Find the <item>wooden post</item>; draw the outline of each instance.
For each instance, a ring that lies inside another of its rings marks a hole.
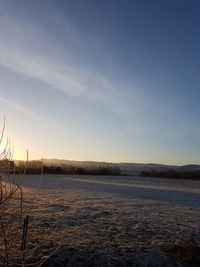
[[[22,265],[24,266],[25,255],[26,243],[27,239],[28,225],[29,219],[29,215],[27,215],[24,220],[23,228],[22,239],[21,244],[22,260]]]

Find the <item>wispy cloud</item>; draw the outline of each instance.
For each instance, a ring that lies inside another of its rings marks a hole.
[[[30,82],[34,79],[43,83],[51,90],[59,92],[76,99],[86,100],[88,106],[84,105],[83,112],[89,111],[92,115],[92,121],[100,120],[107,121],[110,127],[118,128],[118,121],[120,120],[121,129],[124,129],[124,125],[126,120],[127,114],[130,113],[130,108],[134,103],[134,108],[137,109],[138,96],[131,96],[131,102],[129,96],[124,93],[124,90],[119,89],[116,81],[112,82],[108,79],[107,75],[96,68],[92,69],[86,61],[84,66],[77,61],[73,62],[73,53],[70,57],[71,60],[68,60],[68,54],[70,54],[70,49],[64,49],[65,54],[63,58],[62,57],[59,40],[54,40],[54,43],[49,42],[50,37],[42,29],[34,28],[37,27],[21,23],[8,15],[4,15],[0,17],[0,34],[4,37],[0,43],[0,65],[7,68],[12,71],[31,78]],[[70,26],[69,31],[69,38],[75,38],[74,43],[81,42],[81,37],[77,33],[73,33],[74,29]],[[94,103],[101,106],[101,110],[96,112],[96,107],[93,109]],[[98,112],[105,114],[107,115],[100,118]],[[114,118],[112,122],[113,126],[111,126],[111,118],[114,114]],[[114,138],[109,135],[108,139]]]
[[[0,22],[4,25],[0,27],[0,34],[4,36],[0,44],[0,65],[5,67],[15,72],[41,81],[48,85],[52,89],[56,90],[75,97],[81,96],[92,100],[96,99],[99,101],[109,102],[112,98],[114,93],[114,88],[112,84],[103,74],[96,70],[87,69],[87,63],[84,69],[74,65],[66,63],[66,61],[60,59],[60,54],[57,58],[51,56],[51,52],[47,53],[43,51],[50,49],[50,45],[44,41],[41,47],[37,45],[37,49],[33,49],[30,43],[38,43],[37,35],[33,29],[28,29],[23,25],[19,25],[18,23],[8,16],[0,16]],[[30,31],[34,32],[30,37]],[[26,35],[29,37],[26,39]]]
[[[9,106],[10,107],[15,109],[32,118],[36,120],[40,120],[40,117],[36,115],[32,112],[26,108],[19,104],[11,100],[1,97],[0,98],[0,102],[1,102]]]

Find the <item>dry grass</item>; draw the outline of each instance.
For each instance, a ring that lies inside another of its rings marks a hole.
[[[183,262],[167,254],[158,251],[161,244],[169,244],[189,243],[193,234],[195,242],[200,245],[200,230],[199,225],[200,215],[200,211],[198,207],[184,204],[166,203],[160,196],[160,201],[140,198],[136,198],[134,192],[132,195],[122,196],[117,194],[114,186],[115,194],[102,189],[105,185],[99,186],[99,192],[97,186],[91,183],[84,184],[84,177],[81,181],[76,178],[69,180],[62,176],[45,176],[43,181],[44,187],[38,191],[32,184],[37,184],[38,176],[26,176],[24,182],[30,186],[24,189],[25,198],[29,207],[31,207],[31,217],[37,219],[37,229],[41,229],[35,237],[39,235],[44,241],[39,253],[45,253],[51,245],[48,241],[48,230],[55,228],[58,237],[63,233],[62,248],[57,255],[48,261],[49,266],[88,266],[170,266],[186,266]],[[42,229],[46,224],[46,232],[42,237]],[[149,192],[140,188],[143,196]],[[180,194],[184,197],[184,191]]]
[[[191,264],[195,266],[200,266],[200,246],[195,245],[190,243],[187,243],[183,244],[166,244],[162,246],[161,245],[161,250],[165,252],[169,253],[176,256],[178,258],[187,263]]]

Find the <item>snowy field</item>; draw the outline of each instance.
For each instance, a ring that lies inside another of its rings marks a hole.
[[[194,244],[200,247],[200,182],[196,181],[134,177],[64,176],[54,175],[34,176],[24,176],[23,184],[25,195],[25,208],[35,226],[29,229],[29,247],[36,241],[38,248],[34,252],[38,255],[47,253],[61,241],[61,246],[59,250],[51,260],[51,266],[188,266],[184,262],[168,253],[163,251],[164,246],[170,244]],[[187,256],[181,255],[182,259]]]

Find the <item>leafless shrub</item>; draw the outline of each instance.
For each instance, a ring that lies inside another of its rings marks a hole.
[[[2,129],[0,132],[0,266],[42,266],[46,260],[58,250],[60,245],[60,241],[56,242],[54,237],[48,233],[49,239],[50,237],[49,248],[43,254],[38,252],[44,243],[38,241],[41,235],[44,231],[53,229],[40,228],[41,223],[32,216],[30,216],[24,208],[25,203],[23,187],[21,186],[26,170],[26,166],[20,175],[15,174],[13,158],[13,150],[9,138],[5,138],[5,118]]]

